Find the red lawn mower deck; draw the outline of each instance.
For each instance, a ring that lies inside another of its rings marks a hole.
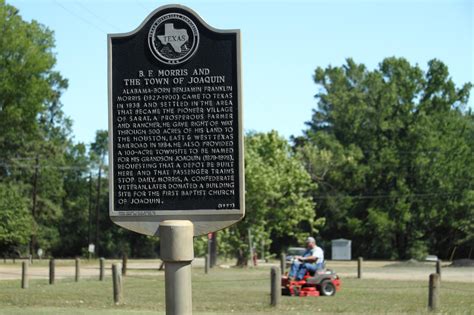
[[[307,274],[303,280],[291,280],[286,276],[282,276],[281,282],[282,290],[282,295],[297,296],[303,297],[306,296],[334,296],[341,288],[341,281],[337,274],[333,271],[328,269],[323,271],[318,271],[313,275]]]

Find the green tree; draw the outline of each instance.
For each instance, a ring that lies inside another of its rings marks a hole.
[[[255,244],[260,245],[262,240],[269,246],[272,239],[283,239],[288,243],[300,241],[310,233],[314,233],[319,222],[315,217],[314,204],[311,197],[311,193],[315,186],[306,170],[293,153],[287,141],[273,131],[269,133],[249,133],[245,139],[245,203],[246,215],[242,221],[218,233],[220,252],[233,254],[238,258],[237,265],[246,265],[249,253],[249,230]]]
[[[94,205],[92,217],[94,230],[92,239],[96,246],[96,254],[108,257],[119,257],[124,254],[126,254],[131,257],[157,257],[159,240],[155,237],[150,237],[127,230],[116,225],[109,219],[109,202],[108,179],[108,132],[105,130],[98,130],[94,141],[91,145],[90,153],[91,169],[96,172],[97,176],[93,185],[94,189],[94,196],[93,201]]]
[[[474,177],[474,151],[472,114],[464,109],[472,86],[467,83],[460,88],[456,88],[445,65],[437,60],[430,61],[426,72],[402,58],[388,58],[380,63],[378,69],[371,71],[350,59],[341,67],[318,68],[315,72],[315,81],[321,88],[317,95],[318,107],[314,112],[304,136],[294,140],[306,167],[319,187],[315,197],[320,203],[320,213],[328,219],[321,233],[327,239],[343,237],[352,239],[357,255],[384,258],[397,258],[420,257],[429,252],[445,257],[456,246],[468,246],[467,241],[473,233],[474,207],[472,200]]]
[[[10,162],[12,158],[24,156],[34,148],[32,143],[44,138],[44,127],[50,126],[62,118],[60,107],[59,98],[62,92],[67,86],[67,81],[63,79],[59,73],[53,70],[56,60],[52,50],[54,46],[54,40],[52,31],[35,21],[29,22],[23,21],[15,7],[5,4],[4,0],[0,0],[0,28],[2,32],[0,40],[0,157],[2,161]],[[4,164],[0,168],[0,176],[8,175],[8,166]]]
[[[32,219],[31,214],[28,208],[28,203],[20,193],[18,187],[1,183],[0,184],[0,252],[5,253],[21,252],[28,244],[30,239],[30,235],[34,232],[35,226]]]
[[[89,241],[90,226],[91,194],[92,193],[89,178],[90,161],[84,144],[81,143],[68,146],[65,153],[64,182],[64,192],[61,205],[62,209],[62,216],[59,223],[59,232],[61,240],[54,249],[53,256],[62,257],[72,257],[84,253],[87,248]]]
[[[100,233],[101,229],[101,222],[104,222],[104,213],[109,212],[103,210],[108,209],[108,203],[104,203],[104,196],[108,197],[107,188],[108,181],[103,176],[104,166],[107,164],[106,159],[108,152],[108,132],[105,130],[97,130],[95,140],[92,144],[91,142],[90,158],[92,165],[97,171],[97,180],[95,204],[95,231],[94,242],[96,251],[96,255],[100,253],[101,243],[101,237]]]
[[[36,227],[31,234],[30,251],[34,252],[38,246],[51,247],[59,241],[57,225],[62,214],[60,207],[63,195],[63,174],[60,170],[64,167],[64,150],[69,145],[68,140],[70,121],[64,117],[59,100],[62,92],[67,86],[67,82],[54,68],[56,61],[53,51],[54,41],[53,33],[44,26],[35,21],[29,22],[23,21],[17,9],[0,0],[0,28],[3,32],[0,41],[0,182],[13,184],[20,183],[17,187],[21,188],[20,194],[26,199],[30,199],[29,208]]]

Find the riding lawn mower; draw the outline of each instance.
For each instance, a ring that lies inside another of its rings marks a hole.
[[[288,276],[282,276],[281,282],[282,290],[282,295],[297,296],[303,297],[306,296],[334,296],[341,288],[341,281],[338,275],[333,271],[329,269],[324,269],[326,270],[317,271],[312,275],[308,272],[302,280],[293,280],[288,278]]]

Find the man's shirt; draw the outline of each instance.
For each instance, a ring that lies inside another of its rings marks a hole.
[[[303,255],[303,257],[308,257],[312,256],[317,258],[317,261],[313,262],[314,263],[323,263],[324,259],[324,253],[322,249],[320,247],[316,246],[315,247],[311,249],[307,249]]]

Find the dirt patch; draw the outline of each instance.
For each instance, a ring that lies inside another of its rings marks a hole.
[[[135,276],[154,275],[163,275],[163,271],[158,270],[161,263],[161,260],[129,260],[127,266],[127,275]],[[0,264],[0,280],[15,280],[21,278],[22,268],[22,261],[17,260],[15,263],[11,262]],[[56,259],[55,278],[59,279],[74,278],[75,272],[74,260],[70,260]],[[45,260],[41,261],[36,261],[28,266],[29,279],[49,279],[49,266],[48,261]],[[99,277],[99,260],[92,261],[81,260],[80,275],[81,278],[92,278]],[[111,276],[111,271],[112,263],[121,263],[121,260],[106,260],[104,268],[105,276]]]
[[[409,259],[411,260],[397,262],[386,265],[383,267],[387,267],[391,268],[396,267],[394,268],[400,267],[405,268],[410,267],[408,268],[417,267],[423,268],[430,267],[434,266],[435,263],[434,262],[430,262],[420,261],[413,259]]]
[[[430,273],[436,273],[436,264],[433,262],[410,261],[363,261],[362,268],[362,277],[369,279],[378,279],[395,280],[412,281],[417,280],[424,281],[428,281]],[[454,268],[449,268],[450,262],[442,262],[441,266],[441,270],[443,281],[474,283],[474,267]],[[342,278],[346,277],[357,278],[357,261],[327,261],[327,267],[337,272]]]
[[[454,260],[450,267],[474,267],[474,260],[470,259],[461,259],[457,260]]]

